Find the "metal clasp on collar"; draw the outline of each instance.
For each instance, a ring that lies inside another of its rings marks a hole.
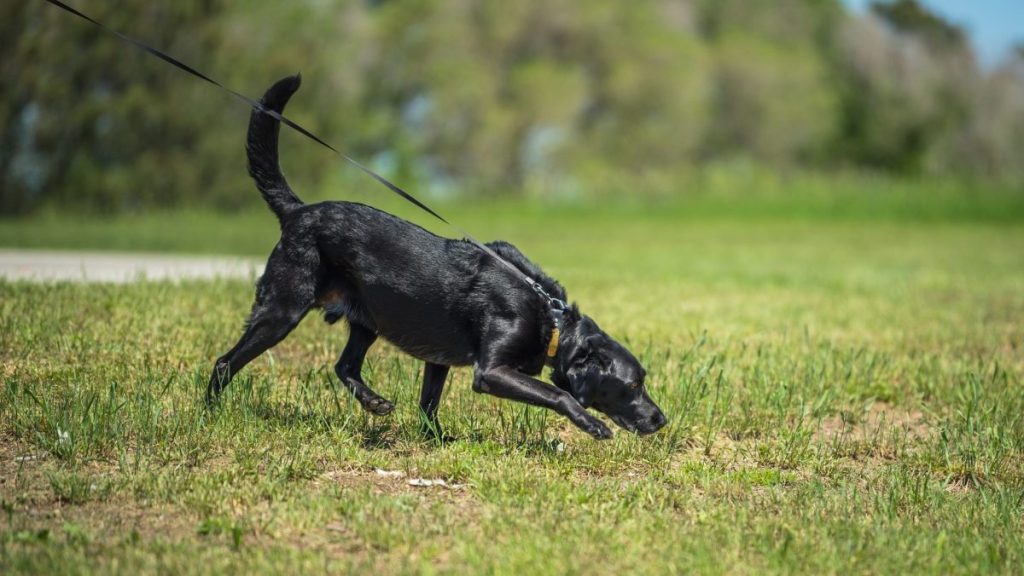
[[[537,294],[543,298],[547,303],[555,325],[556,329],[560,330],[562,326],[565,311],[569,309],[568,303],[562,300],[549,295],[539,283],[531,278],[527,278],[527,281]]]

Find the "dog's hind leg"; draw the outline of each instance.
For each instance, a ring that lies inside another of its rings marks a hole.
[[[443,433],[437,417],[437,411],[450,366],[426,362],[425,366],[419,406],[421,411],[421,432],[426,438],[442,439],[446,438]]]
[[[242,368],[265,351],[284,339],[298,324],[314,304],[316,259],[306,254],[308,262],[287,254],[279,246],[269,258],[266,269],[257,286],[257,295],[249,321],[243,335],[235,346],[217,360],[210,378],[205,401],[211,406],[216,403],[222,391]]]
[[[361,375],[362,366],[367,351],[377,338],[377,334],[372,330],[354,322],[350,322],[350,334],[349,339],[335,367],[337,376],[359,402],[364,409],[376,415],[386,415],[393,411],[395,407],[393,403],[383,398],[363,382]]]

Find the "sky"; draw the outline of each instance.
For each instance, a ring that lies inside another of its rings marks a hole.
[[[970,34],[978,55],[983,63],[990,66],[998,64],[1012,46],[1018,42],[1024,42],[1024,0],[922,0],[922,3],[948,19],[966,29]],[[846,4],[858,10],[865,10],[872,0],[844,0]]]

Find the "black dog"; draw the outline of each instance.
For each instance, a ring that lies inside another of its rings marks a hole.
[[[609,438],[613,434],[603,422],[586,411],[591,406],[624,428],[644,435],[659,430],[667,420],[644,389],[645,371],[633,355],[574,307],[565,313],[561,330],[557,331],[547,302],[503,265],[468,241],[442,238],[392,215],[361,204],[335,201],[306,206],[291,190],[278,165],[279,121],[255,109],[251,115],[247,143],[249,171],[262,195],[280,221],[281,238],[271,254],[257,288],[254,306],[243,336],[233,348],[217,360],[208,387],[207,402],[213,404],[234,374],[263,352],[282,340],[313,307],[321,308],[328,323],[347,317],[352,333],[335,367],[336,374],[365,409],[380,416],[390,413],[395,406],[372,390],[361,378],[361,368],[368,349],[380,335],[426,363],[420,401],[428,434],[440,434],[436,412],[450,365],[474,365],[473,390],[554,410],[597,439]],[[565,290],[510,244],[498,241],[487,245],[543,287],[551,295],[565,301]],[[279,113],[300,84],[299,76],[282,79],[266,92],[261,104]],[[540,373],[546,362],[553,367],[551,386],[531,377]]]

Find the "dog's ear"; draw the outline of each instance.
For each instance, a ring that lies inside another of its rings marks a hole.
[[[604,369],[600,355],[595,348],[595,339],[586,337],[576,348],[569,360],[569,365],[565,373],[569,386],[569,392],[584,408],[588,407],[592,399],[594,387],[599,380]]]

